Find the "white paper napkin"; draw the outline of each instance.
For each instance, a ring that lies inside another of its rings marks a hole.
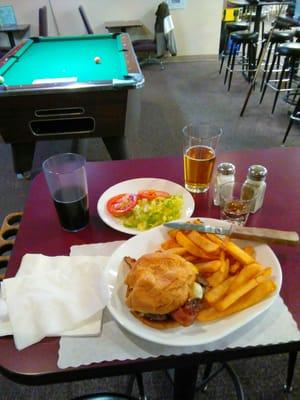
[[[28,254],[23,257],[19,271],[16,277],[4,280],[1,285],[2,299],[0,306],[0,333],[7,334],[9,320],[17,349],[21,350],[47,336],[66,334],[90,334],[89,327],[97,325],[97,334],[100,330],[101,311],[107,303],[108,297],[107,283],[103,267],[106,263],[108,257],[94,256],[83,256],[69,257],[65,256],[49,257],[38,254]],[[5,300],[9,317],[5,313]]]

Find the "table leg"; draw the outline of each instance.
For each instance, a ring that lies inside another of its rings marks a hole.
[[[9,31],[7,32],[11,48],[14,48],[16,44],[15,41],[14,37],[14,33],[11,31]]]
[[[198,364],[191,364],[191,365],[175,368],[174,383],[174,395],[173,400],[193,400],[195,395],[196,382],[197,380]]]
[[[125,137],[121,137],[107,137],[103,138],[103,141],[112,159],[113,160],[117,160],[128,159],[127,142]]]
[[[27,143],[15,143],[11,144],[14,168],[16,174],[24,177],[28,177],[28,172],[31,172],[35,148],[35,142],[29,142]]]

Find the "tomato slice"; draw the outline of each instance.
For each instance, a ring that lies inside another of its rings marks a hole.
[[[138,192],[138,199],[143,199],[152,200],[158,197],[160,197],[165,198],[170,196],[170,194],[168,192],[151,189],[147,190],[143,190]]]
[[[136,206],[137,202],[137,195],[135,194],[128,193],[124,193],[115,196],[108,200],[107,204],[106,205],[108,212],[114,216],[118,217],[126,215],[131,212],[134,207]]]

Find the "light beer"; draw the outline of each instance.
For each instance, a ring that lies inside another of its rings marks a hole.
[[[190,191],[195,193],[199,193],[204,192],[208,190],[212,175],[216,157],[214,149],[208,146],[198,145],[191,147],[187,149],[184,155],[184,169],[185,187]]]

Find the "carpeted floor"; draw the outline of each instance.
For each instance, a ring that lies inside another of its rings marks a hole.
[[[211,60],[204,61],[169,63],[162,72],[157,65],[144,67],[146,83],[141,93],[141,115],[138,133],[129,132],[127,138],[130,151],[130,158],[138,158],[181,154],[181,130],[184,125],[192,121],[207,121],[223,127],[224,133],[218,151],[274,147],[280,146],[288,121],[289,106],[280,99],[273,116],[270,111],[274,92],[268,91],[263,104],[258,105],[259,95],[257,91],[251,96],[247,109],[243,118],[238,117],[248,90],[248,85],[241,75],[234,76],[231,91],[227,92],[223,84],[223,78],[218,75],[218,62]],[[239,375],[248,399],[255,400],[295,400],[300,398],[300,362],[296,366],[294,385],[294,392],[288,395],[283,393],[282,388],[285,381],[287,358],[285,354],[232,362]],[[13,383],[0,375],[0,400],[43,399],[70,399],[81,394],[102,390],[125,391],[127,376],[38,387],[28,387]],[[13,171],[10,146],[0,142],[0,185],[1,189],[0,204],[0,221],[10,212],[22,210],[30,185],[30,181],[17,180]],[[145,373],[145,385],[148,397],[152,400],[168,400],[172,398],[172,387],[164,372]],[[224,371],[210,383],[207,393],[196,394],[196,399],[236,399],[232,383]],[[55,152],[71,151],[71,140],[63,142],[43,142],[38,143],[34,161],[33,176],[40,171],[42,161]],[[90,160],[105,160],[110,158],[100,139],[80,140],[79,149]],[[300,146],[300,131],[295,123],[285,146]]]

